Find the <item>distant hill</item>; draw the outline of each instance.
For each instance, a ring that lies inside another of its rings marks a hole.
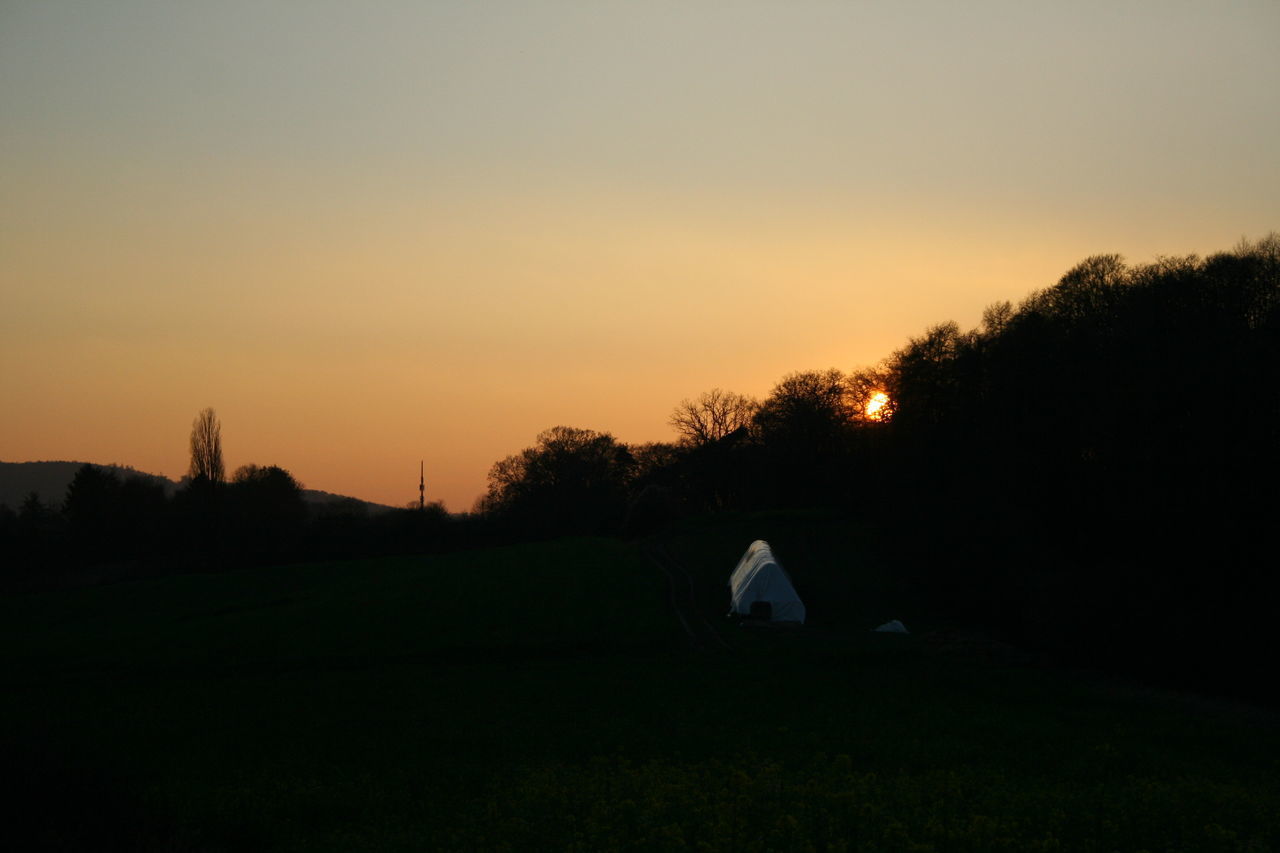
[[[67,489],[75,474],[84,463],[76,461],[41,461],[17,463],[0,462],[0,503],[16,510],[31,492],[35,492],[44,503],[60,506],[65,497]],[[138,471],[129,467],[112,464],[100,465],[94,463],[96,467],[113,471],[122,478],[136,476],[159,483],[164,486],[168,494],[172,494],[178,484],[166,477]]]
[[[0,462],[0,503],[16,510],[30,493],[35,492],[45,504],[61,505],[69,485],[78,469],[86,463],[77,461],[42,461],[17,463]],[[369,513],[389,512],[393,507],[314,489],[303,489],[303,498],[308,504],[319,507],[332,507],[339,504],[348,505],[354,504],[362,506]],[[165,476],[139,471],[127,466],[92,463],[96,467],[113,471],[122,478],[139,477],[161,484],[169,495],[173,494],[181,484]]]
[[[302,493],[305,501],[314,507],[320,507],[335,508],[340,505],[349,507],[353,505],[363,507],[365,511],[374,514],[391,511],[397,509],[396,507],[366,501],[348,496],[328,492],[320,490],[303,488]]]

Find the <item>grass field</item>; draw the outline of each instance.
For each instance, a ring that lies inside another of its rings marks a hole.
[[[1061,672],[944,654],[918,638],[868,634],[866,628],[891,617],[929,629],[866,532],[835,517],[799,514],[747,517],[677,530],[668,544],[695,577],[700,604],[734,650],[715,654],[691,651],[667,600],[662,575],[632,546],[610,540],[573,540],[430,558],[340,563],[176,577],[0,600],[0,649],[6,684],[0,708],[8,835],[36,837],[44,849],[237,850],[1268,850],[1280,847],[1280,732],[1271,716],[1120,689]],[[754,537],[770,538],[808,602],[811,624],[802,630],[750,631],[723,621],[725,578],[741,550]]]

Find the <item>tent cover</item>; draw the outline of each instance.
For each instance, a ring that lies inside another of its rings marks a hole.
[[[785,571],[775,558],[767,542],[757,539],[747,549],[731,575],[729,582],[731,601],[731,613],[750,615],[754,602],[767,602],[770,606],[772,621],[805,623],[805,608]]]

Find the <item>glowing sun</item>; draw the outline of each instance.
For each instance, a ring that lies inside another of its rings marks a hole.
[[[888,414],[886,408],[890,399],[887,393],[882,391],[876,391],[868,400],[864,409],[864,414],[868,419],[875,420],[883,420]]]

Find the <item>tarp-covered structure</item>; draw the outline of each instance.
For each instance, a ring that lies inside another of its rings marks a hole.
[[[805,619],[805,608],[785,571],[774,556],[768,543],[757,539],[748,548],[730,576],[729,585],[732,613],[769,619],[770,621],[803,623]]]

